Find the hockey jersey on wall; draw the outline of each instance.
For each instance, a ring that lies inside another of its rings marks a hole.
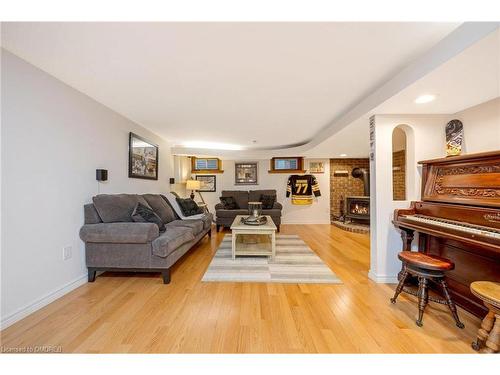
[[[286,197],[292,196],[292,204],[297,205],[308,205],[312,204],[313,200],[313,196],[318,197],[321,195],[319,185],[317,181],[315,176],[311,175],[292,175],[288,177]]]

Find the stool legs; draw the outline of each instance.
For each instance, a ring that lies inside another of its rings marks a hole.
[[[405,281],[408,275],[408,271],[405,266],[404,269],[394,295],[390,300],[392,304],[395,304],[398,296],[402,291],[404,286]]]
[[[500,315],[496,313],[495,318],[495,322],[493,327],[488,336],[488,338],[486,342],[486,347],[484,350],[485,353],[498,353],[500,348]]]
[[[477,351],[481,349],[488,338],[489,334],[493,327],[495,322],[495,312],[490,309],[488,313],[481,323],[481,327],[478,331],[476,341],[472,343],[472,348]]]
[[[447,304],[456,323],[456,326],[462,329],[465,327],[463,323],[459,319],[456,307],[449,293],[447,285],[445,280],[441,278],[440,282]]]
[[[423,325],[423,317],[425,309],[430,299],[435,302],[447,305],[455,321],[457,327],[464,328],[464,324],[460,321],[455,304],[451,298],[445,278],[445,272],[439,269],[435,270],[426,268],[424,263],[421,267],[414,264],[410,264],[399,257],[402,261],[403,265],[402,269],[400,273],[399,282],[396,288],[393,296],[390,300],[392,304],[395,304],[400,293],[404,291],[418,297],[418,317],[415,322],[417,326],[422,327]],[[430,298],[428,289],[430,280],[434,283],[439,284],[442,288],[445,299]],[[404,289],[405,283],[409,275],[418,277],[418,290],[416,293],[412,290]],[[405,250],[399,254],[408,253]],[[479,337],[478,339],[478,343],[473,345],[479,346]],[[485,341],[485,337],[481,340]]]
[[[416,321],[417,326],[422,327],[423,325],[422,321],[425,308],[428,302],[428,279],[425,277],[419,277],[419,288],[417,293],[419,301],[418,300],[419,315],[417,320]]]

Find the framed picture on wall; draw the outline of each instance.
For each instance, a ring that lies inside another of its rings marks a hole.
[[[238,161],[235,165],[235,185],[258,185],[258,162],[245,162],[239,163]]]
[[[130,131],[129,138],[129,178],[134,178],[158,180],[158,166],[159,150],[157,145],[131,132]]]
[[[200,181],[200,192],[216,192],[216,175],[196,175],[196,180]]]
[[[324,161],[310,161],[309,164],[309,173],[324,173],[325,171]]]

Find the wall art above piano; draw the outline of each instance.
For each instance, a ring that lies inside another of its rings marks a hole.
[[[448,122],[445,129],[446,135],[446,152],[447,156],[456,156],[461,154],[462,150],[462,146],[464,135],[463,123],[459,120],[455,119]]]

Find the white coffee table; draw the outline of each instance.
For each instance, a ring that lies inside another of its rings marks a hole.
[[[232,232],[232,259],[234,260],[237,255],[256,256],[268,256],[272,259],[274,259],[276,252],[276,232],[277,228],[270,216],[266,216],[267,220],[267,223],[263,225],[248,225],[241,222],[241,219],[249,215],[237,215],[234,220],[230,228]]]

